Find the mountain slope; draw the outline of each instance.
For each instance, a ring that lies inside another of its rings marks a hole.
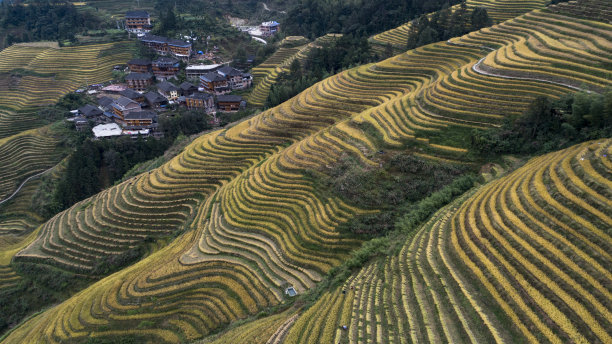
[[[470,192],[435,214],[403,247],[399,254],[364,268],[340,288],[321,297],[318,303],[298,317],[283,343],[346,342],[510,342],[609,342],[612,337],[612,292],[610,285],[612,278],[612,258],[609,253],[612,243],[612,162],[612,139],[579,145],[534,159],[513,173]],[[338,328],[343,325],[349,328],[345,331]]]
[[[537,10],[529,15],[455,40],[424,46],[382,62],[351,69],[320,82],[289,101],[236,126],[202,136],[171,162],[152,172],[134,178],[81,203],[46,222],[35,242],[16,255],[15,261],[54,265],[76,272],[94,273],[98,262],[122,254],[152,238],[187,229],[167,247],[140,262],[102,280],[59,305],[23,324],[6,338],[6,342],[59,342],[69,337],[76,342],[95,337],[133,335],[159,343],[199,338],[238,318],[242,318],[283,300],[283,287],[293,283],[300,293],[321,279],[332,267],[337,266],[360,242],[338,233],[337,226],[358,214],[373,210],[355,209],[338,198],[330,197],[307,177],[334,164],[341,155],[350,154],[375,169],[380,163],[374,153],[382,146],[373,136],[380,135],[386,145],[410,147],[428,159],[464,160],[465,141],[447,143],[444,137],[457,130],[498,125],[505,116],[521,112],[539,93],[557,97],[569,91],[576,80],[595,91],[611,84],[602,74],[599,65],[606,58],[612,30],[608,23],[590,22]],[[577,42],[589,48],[580,57],[582,68],[579,73],[565,51]],[[500,61],[495,58],[516,50],[521,50],[511,59]],[[568,44],[549,48],[549,36]],[[539,41],[540,45],[524,44],[528,39]],[[168,222],[157,227],[157,218]],[[521,66],[533,64],[528,72]]]
[[[500,23],[518,16],[533,10],[544,8],[550,1],[544,0],[497,0],[493,1],[487,0],[466,0],[466,8],[469,13],[479,6],[486,9],[490,18],[496,23]],[[406,49],[413,21],[411,21],[392,29],[382,32],[371,37],[370,41],[376,49],[382,52],[387,45],[391,44],[394,48],[402,51]],[[459,5],[452,6],[453,12],[461,6]],[[434,14],[429,14],[430,18]]]

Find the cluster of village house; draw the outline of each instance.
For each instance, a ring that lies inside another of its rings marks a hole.
[[[252,86],[252,76],[229,66],[220,64],[208,65],[190,65],[185,68],[186,79],[198,82],[184,82],[177,86],[167,80],[175,78],[180,71],[180,60],[188,60],[192,53],[192,43],[147,34],[151,28],[150,16],[144,11],[129,11],[126,16],[126,29],[132,32],[144,34],[139,39],[143,44],[156,52],[160,57],[154,60],[134,59],[126,63],[129,73],[125,79],[125,84],[114,84],[103,87],[90,87],[89,93],[98,95],[98,106],[86,105],[79,109],[74,120],[77,130],[86,130],[91,122],[97,124],[93,129],[94,135],[98,138],[121,135],[161,135],[157,130],[157,113],[171,103],[212,115],[218,111],[225,112],[238,111],[246,106],[246,101],[240,96],[227,94],[233,91],[246,89]],[[216,116],[210,116],[212,121],[217,120]]]

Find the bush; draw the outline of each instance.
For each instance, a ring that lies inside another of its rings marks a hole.
[[[554,102],[543,96],[536,98],[521,117],[507,119],[501,127],[487,130],[474,130],[471,139],[471,148],[479,154],[486,156],[500,154],[540,154],[561,149],[585,141],[612,136],[612,89],[603,94],[583,93],[569,94]]]
[[[374,209],[381,210],[379,213],[359,216],[351,219],[339,227],[341,231],[359,235],[379,236],[393,229],[397,216],[405,212],[409,207],[452,181],[460,175],[465,172],[466,168],[453,165],[433,162],[405,153],[390,152],[385,154],[383,168],[362,167],[358,161],[347,155],[341,158],[338,163],[329,173],[329,186],[333,192],[341,197],[349,203],[364,209]]]

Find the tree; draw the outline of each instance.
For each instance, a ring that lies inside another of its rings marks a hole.
[[[419,38],[417,42],[417,46],[421,46],[433,43],[438,41],[437,32],[436,30],[430,27],[427,27],[419,34]]]
[[[290,67],[290,73],[293,79],[296,80],[302,77],[302,67],[300,62],[298,59],[294,59],[291,64]]]
[[[471,18],[471,24],[473,29],[476,30],[486,27],[491,26],[493,23],[486,9],[482,7],[476,7],[472,13]]]
[[[555,121],[550,100],[545,96],[539,96],[532,102],[530,104],[521,123],[525,126],[524,134],[527,134],[529,138],[534,138],[538,132],[545,132],[551,129],[552,126],[559,123],[559,121]]]
[[[567,121],[575,128],[579,130],[581,128],[585,125],[585,116],[589,116],[591,105],[591,100],[588,94],[584,92],[580,92],[574,96],[574,100],[572,106],[572,112]]]
[[[387,43],[386,47],[385,45],[384,58],[389,58],[393,56],[394,50],[393,52],[393,47],[391,43]]]

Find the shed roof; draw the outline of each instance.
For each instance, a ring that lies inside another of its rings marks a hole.
[[[105,137],[118,136],[122,134],[122,130],[117,123],[111,123],[109,124],[104,124],[93,127],[92,130],[94,134],[94,136],[98,138],[103,137]]]

